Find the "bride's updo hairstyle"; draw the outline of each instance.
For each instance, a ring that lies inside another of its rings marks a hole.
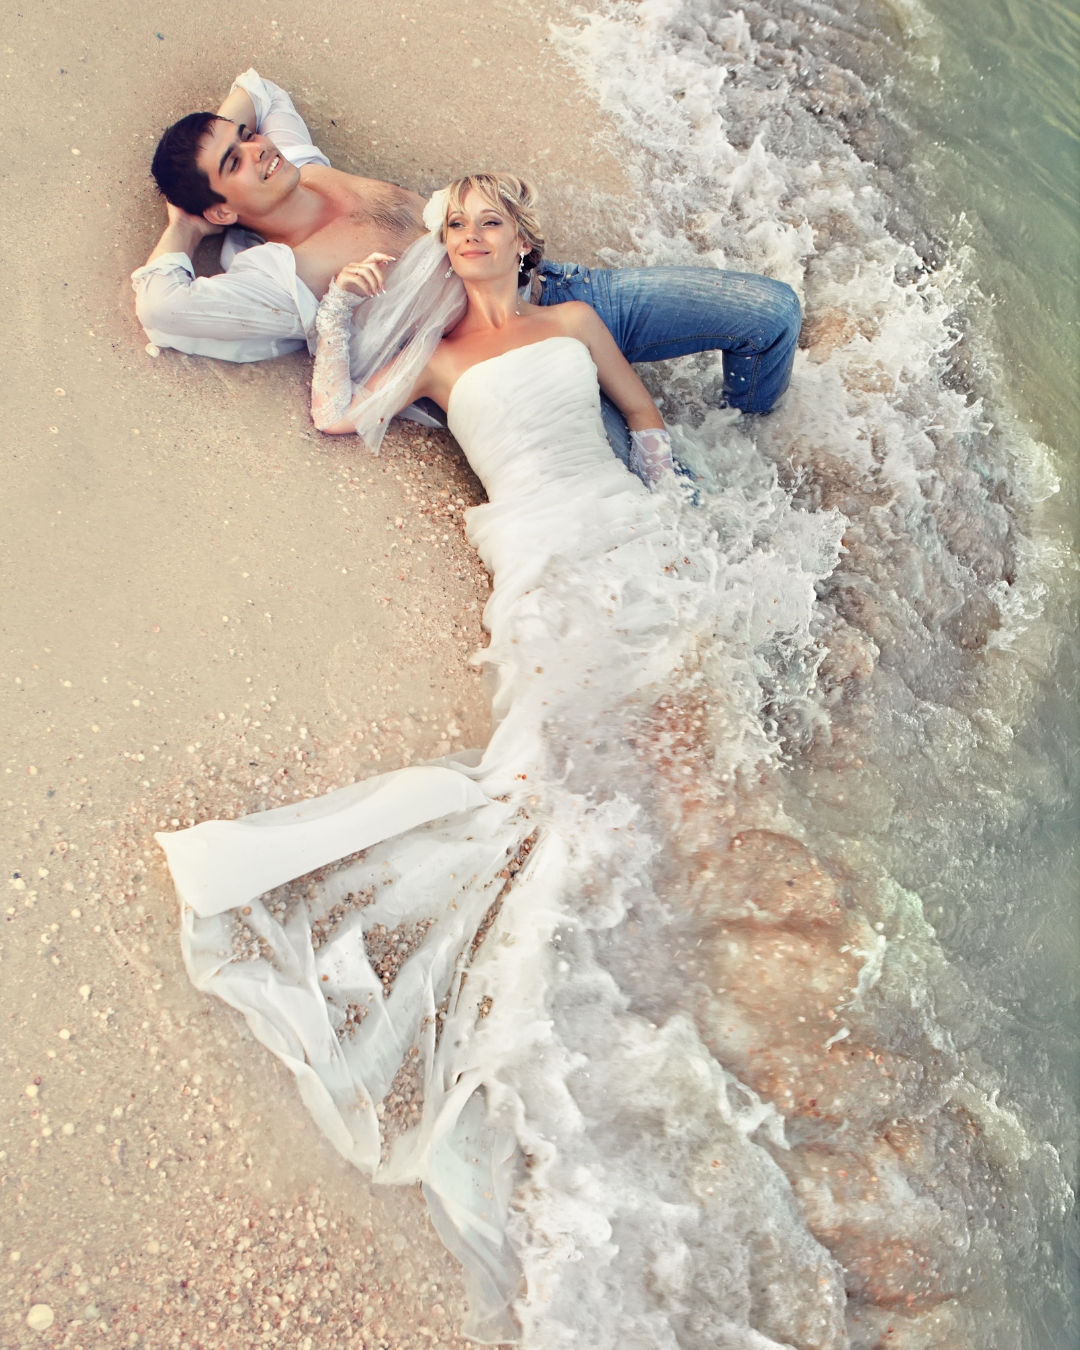
[[[514,223],[517,233],[530,250],[521,261],[521,278],[543,260],[544,239],[532,210],[539,197],[533,185],[508,173],[497,172],[471,174],[448,184],[445,210],[439,233],[440,242],[445,243],[447,219],[452,212],[463,209],[463,203],[470,191],[474,191],[496,208],[508,215]]]

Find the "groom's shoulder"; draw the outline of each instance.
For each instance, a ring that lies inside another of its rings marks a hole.
[[[347,180],[349,175],[329,165],[316,162],[309,162],[301,165],[299,170],[302,182],[309,184],[315,184],[320,182],[331,183],[338,180]]]
[[[303,184],[320,192],[331,200],[340,198],[343,202],[362,201],[386,186],[379,180],[366,179],[326,164],[310,163],[301,166],[300,173]]]

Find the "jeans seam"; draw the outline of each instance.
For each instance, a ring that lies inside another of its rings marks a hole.
[[[761,365],[761,354],[759,353],[753,358],[752,371],[746,397],[746,403],[752,404],[755,396],[757,376]]]
[[[734,335],[730,334],[706,332],[682,335],[677,341],[681,342],[716,341],[726,341],[735,342],[739,340]],[[633,363],[637,360],[648,359],[639,354],[654,348],[669,344],[656,342],[643,347],[632,349],[624,354],[629,362]],[[756,349],[751,355],[756,364],[762,354],[761,349]],[[734,356],[737,360],[743,353],[732,353],[724,350],[723,355]]]

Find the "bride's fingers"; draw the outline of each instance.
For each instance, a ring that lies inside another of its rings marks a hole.
[[[381,277],[367,273],[355,268],[341,270],[337,278],[337,284],[344,289],[365,297],[369,297],[379,293],[383,289]]]
[[[354,275],[357,284],[363,288],[369,296],[381,293],[384,289],[383,279],[375,269],[359,268]]]
[[[355,293],[370,297],[386,290],[381,268],[386,264],[397,260],[392,256],[378,253],[371,255],[362,262],[352,263],[342,269],[337,278],[338,285]]]
[[[393,256],[376,253],[363,260],[348,264],[344,271],[355,271],[365,269],[377,270],[378,268],[396,260]]]

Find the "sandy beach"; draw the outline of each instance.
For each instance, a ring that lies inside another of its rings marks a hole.
[[[165,218],[147,169],[160,130],[187,111],[219,104],[235,74],[251,65],[289,90],[335,165],[428,191],[469,168],[500,167],[531,176],[541,185],[550,256],[593,261],[600,232],[611,242],[625,185],[598,112],[549,49],[552,10],[490,3],[464,17],[448,6],[285,4],[255,17],[203,3],[142,6],[76,3],[10,13],[5,26],[7,244],[3,384],[7,494],[3,677],[5,927],[0,948],[6,1067],[0,1161],[0,1341],[6,1346],[459,1347],[459,1273],[433,1233],[419,1192],[374,1192],[314,1130],[285,1071],[248,1035],[240,1018],[189,987],[176,936],[176,903],[153,830],[248,811],[486,740],[488,705],[469,656],[479,646],[487,577],[461,535],[461,512],[481,491],[447,437],[410,427],[391,434],[380,460],[313,432],[307,410],[307,357],[246,367],[146,349],[127,277],[152,248]]]

